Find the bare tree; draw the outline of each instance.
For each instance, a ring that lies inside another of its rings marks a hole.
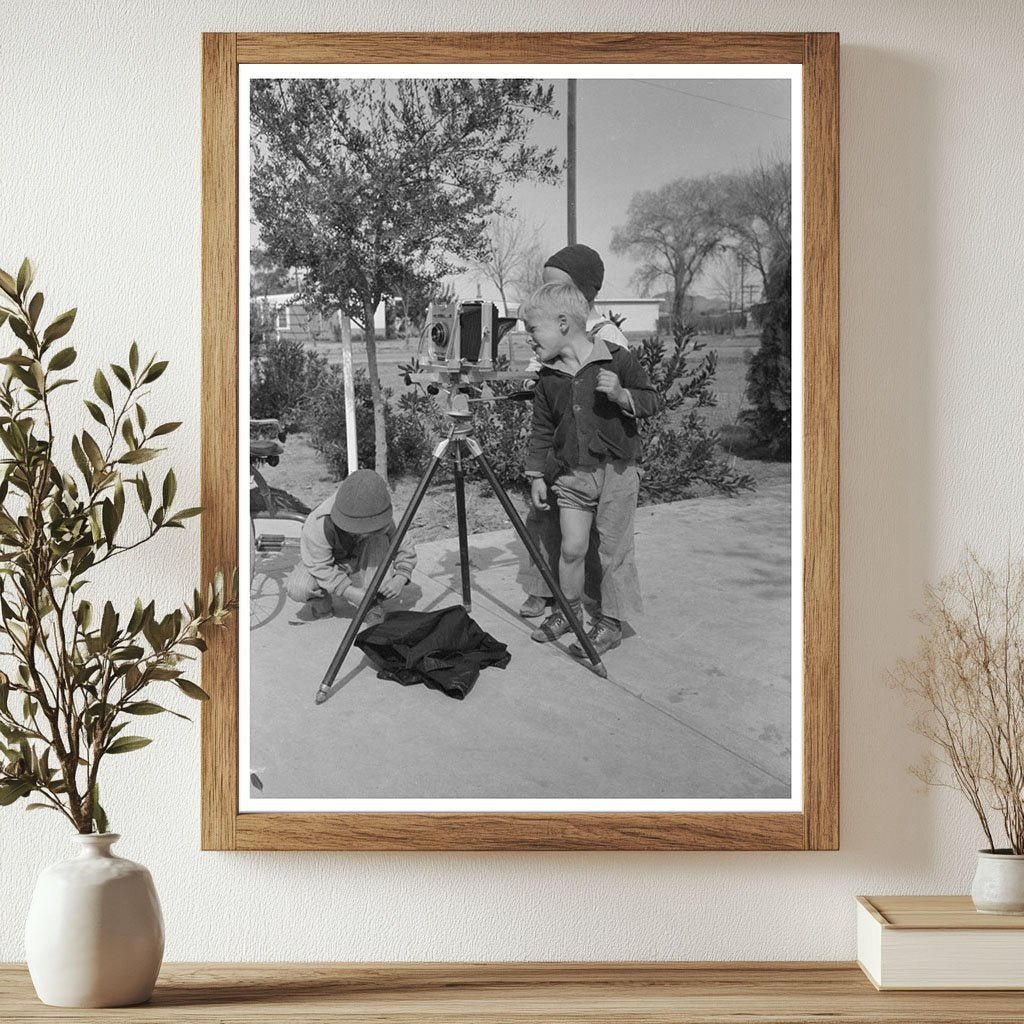
[[[514,282],[514,288],[517,298],[520,303],[543,284],[543,266],[545,258],[551,254],[551,250],[542,243],[539,228],[524,251],[524,256],[520,272]]]
[[[791,200],[791,167],[788,157],[774,156],[761,159],[747,171],[727,176],[723,181],[724,203],[724,217],[733,246],[746,262],[760,274],[763,288],[767,292],[769,271],[773,260],[787,257],[791,250],[792,217]]]
[[[498,289],[505,316],[509,315],[509,295],[528,272],[528,264],[537,248],[537,229],[513,213],[496,215],[489,218],[484,238],[486,249],[484,257],[474,263],[478,273]]]
[[[743,285],[743,258],[734,250],[724,250],[715,255],[712,269],[708,275],[714,290],[714,296],[726,302],[730,314],[740,308],[742,300],[741,290]]]
[[[719,178],[708,176],[696,179],[680,179],[655,190],[635,194],[629,205],[627,224],[614,230],[611,246],[612,252],[630,255],[640,263],[633,279],[645,296],[657,282],[668,281],[672,291],[672,318],[674,324],[683,324],[687,293],[708,259],[721,248],[726,232],[723,191]]]

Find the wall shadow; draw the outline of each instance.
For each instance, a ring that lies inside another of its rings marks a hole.
[[[841,57],[841,563],[841,850],[869,870],[925,871],[934,846],[926,801],[906,769],[921,748],[908,727],[911,714],[887,680],[897,658],[910,652],[914,631],[910,611],[919,605],[923,585],[932,573],[933,538],[929,504],[934,455],[930,444],[934,368],[931,348],[936,302],[936,265],[940,257],[933,246],[935,119],[934,70],[881,49],[844,45]]]

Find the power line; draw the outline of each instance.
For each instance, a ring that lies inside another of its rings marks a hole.
[[[665,85],[654,81],[639,79],[630,79],[630,81],[686,96],[703,100],[707,102],[721,105],[788,122],[792,121],[790,117],[736,104]]]

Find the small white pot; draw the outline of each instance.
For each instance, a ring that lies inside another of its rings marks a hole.
[[[971,891],[972,898],[976,909],[982,913],[1024,915],[1024,855],[1017,855],[1007,851],[978,851],[978,864]]]
[[[40,872],[26,923],[26,960],[39,1000],[48,1005],[70,1007],[110,1007],[134,1005],[150,998],[162,963],[164,938],[162,914],[150,873],[145,867],[112,854],[111,847],[120,837],[112,833],[73,836],[82,848],[79,856],[51,866]]]

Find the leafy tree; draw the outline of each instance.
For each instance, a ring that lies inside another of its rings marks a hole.
[[[387,439],[376,357],[374,313],[383,297],[396,294],[410,276],[434,282],[463,268],[461,262],[484,258],[486,219],[507,209],[507,189],[524,179],[555,183],[560,173],[554,150],[543,151],[529,143],[529,130],[536,116],[556,116],[552,89],[529,79],[351,80],[296,79],[256,81],[252,88],[252,205],[268,254],[281,265],[301,268],[303,300],[325,314],[341,310],[363,324],[374,411],[376,470],[387,475]]]
[[[393,287],[395,296],[400,304],[405,323],[405,335],[408,343],[410,335],[416,336],[425,322],[428,306],[431,301],[436,301],[441,303],[455,301],[456,297],[455,293],[450,285],[409,272],[397,278]]]
[[[277,310],[266,301],[261,299],[255,300],[251,299],[249,304],[250,360],[257,357],[263,352],[268,341],[273,340],[276,334],[275,325]]]
[[[250,299],[261,298],[265,300],[272,294],[277,295],[294,292],[297,286],[293,276],[285,269],[275,264],[262,247],[254,247],[250,255]]]
[[[709,176],[696,179],[679,179],[653,191],[640,192],[634,195],[629,205],[626,224],[615,229],[611,244],[612,251],[618,254],[628,254],[640,263],[633,278],[644,295],[658,282],[669,281],[672,292],[671,320],[674,326],[685,324],[685,301],[688,291],[704,266],[706,260],[721,248],[726,232],[724,217],[724,195],[719,178]]]

